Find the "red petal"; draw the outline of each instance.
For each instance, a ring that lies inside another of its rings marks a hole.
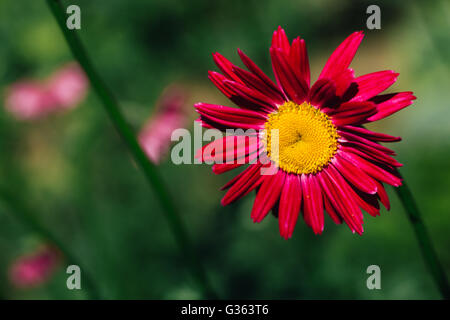
[[[360,136],[369,140],[375,141],[386,142],[394,142],[401,141],[401,137],[397,137],[389,135],[382,133],[374,132],[362,127],[346,126],[344,126],[340,128],[340,129]]]
[[[375,184],[374,180],[357,167],[351,163],[342,158],[338,157],[339,152],[334,160],[333,164],[336,168],[345,178],[359,189],[367,193],[371,194],[375,194],[377,190],[376,184]]]
[[[334,79],[347,69],[351,62],[364,36],[361,30],[360,32],[355,32],[345,39],[337,48],[332,54],[325,65],[318,79],[327,78]]]
[[[380,208],[377,197],[376,195],[370,195],[362,192],[356,189],[349,188],[352,192],[352,195],[360,207],[372,216],[379,216],[380,214],[379,210]]]
[[[234,95],[233,91],[225,87],[225,84],[224,86],[223,81],[227,79],[226,77],[219,73],[214,71],[208,71],[209,76],[208,77],[214,84],[226,97],[230,98]],[[235,102],[235,103],[239,105],[239,104]]]
[[[214,164],[212,167],[212,171],[216,174],[221,174],[230,171],[243,165],[244,164],[240,164],[234,163],[235,164],[230,164],[224,163],[226,164]]]
[[[266,95],[277,103],[281,105],[284,101],[282,94],[279,90],[275,90],[265,82],[251,72],[244,70],[238,67],[234,67],[233,70],[242,80],[246,85],[253,88],[257,90],[261,93]]]
[[[273,33],[271,48],[280,49],[287,55],[289,55],[290,51],[290,45],[287,37],[284,30],[279,26],[277,30]]]
[[[229,188],[228,192],[224,196],[221,201],[222,205],[227,205],[241,198],[246,195],[262,183],[263,180],[259,170],[263,166],[259,163],[251,165],[240,174],[226,184],[222,189]]]
[[[221,92],[237,105],[242,108],[254,110],[263,112],[268,113],[274,110],[276,105],[268,107],[263,105],[263,104],[247,94],[246,91],[238,90],[237,89],[226,84],[227,81],[231,81],[226,77],[219,73],[213,71],[209,71],[209,78],[216,86]],[[245,88],[246,87],[238,82],[232,82],[238,84]],[[266,98],[270,101],[272,99]]]
[[[279,228],[281,236],[287,239],[291,237],[299,215],[301,204],[302,195],[301,190],[299,176],[293,174],[286,175],[285,183],[281,195],[279,210]]]
[[[307,224],[311,226],[315,234],[322,234],[324,227],[323,204],[322,192],[321,188],[317,180],[316,176],[303,174],[301,177],[301,185],[303,196],[303,204],[304,218]]]
[[[195,158],[205,162],[228,163],[228,164],[237,162],[243,164],[245,163],[245,157],[257,152],[258,152],[262,145],[257,136],[227,136],[213,141],[205,145],[195,153]]]
[[[239,49],[238,48],[238,53],[241,58],[241,59],[244,64],[248,69],[251,72],[263,81],[266,85],[270,87],[276,92],[281,95],[283,94],[280,90],[266,74],[247,56]]]
[[[350,101],[364,101],[369,99],[373,97],[382,92],[391,86],[396,80],[399,74],[391,70],[385,71],[380,71],[364,75],[356,78],[354,81],[358,86],[358,93]]]
[[[279,85],[283,90],[287,97],[298,104],[301,104],[305,99],[308,92],[308,87],[306,83],[302,80],[297,78],[291,67],[288,62],[286,56],[281,49],[277,49],[271,48],[270,52],[272,59],[272,63],[274,71]]]
[[[291,47],[289,57],[290,63],[294,71],[298,75],[299,79],[304,81],[309,88],[310,84],[310,72],[309,61],[305,41],[299,37],[294,39]]]
[[[343,70],[340,74],[339,74],[334,77],[334,81],[336,85],[336,94],[339,96],[343,96],[352,83],[354,79],[354,70],[350,68]]]
[[[262,128],[267,118],[265,115],[255,111],[234,108],[218,105],[203,103],[198,103],[194,105],[196,110],[201,116],[201,120],[221,130],[224,130],[228,128],[232,128],[253,129],[258,130]]]
[[[252,109],[269,113],[277,109],[277,103],[262,93],[254,89],[248,87],[240,83],[233,81],[227,80],[222,81],[226,87],[233,92],[243,100],[247,102],[247,105],[252,105]]]
[[[215,163],[212,167],[212,171],[216,174],[221,174],[229,171],[239,167],[245,164],[254,163],[254,162],[260,153],[261,152],[254,152],[250,154],[246,154],[243,158],[236,159],[231,162],[233,163]]]
[[[412,101],[416,99],[412,92],[399,92],[401,93],[396,93],[376,96],[370,100],[377,104],[377,113],[370,117],[367,121],[376,121],[384,118],[389,116],[394,113],[412,104]]]
[[[333,81],[326,79],[321,79],[316,81],[309,91],[307,99],[310,103],[318,108],[333,108],[337,102],[336,91],[336,87]]]
[[[286,174],[282,170],[278,170],[276,174],[272,175],[263,176],[264,180],[256,196],[252,210],[251,217],[254,222],[261,222],[267,214],[272,208],[279,199],[279,196],[283,187],[284,182]]]
[[[359,143],[367,145],[389,155],[395,155],[394,151],[384,146],[383,146],[376,142],[367,139],[357,134],[355,134],[339,130],[339,134],[343,137],[348,141],[353,142],[359,142]]]
[[[358,124],[364,122],[365,120],[376,112],[376,106],[373,102],[368,101],[364,102],[344,102],[336,109],[331,110],[328,114],[332,116],[333,122],[335,125],[340,126],[352,124]]]
[[[349,161],[356,166],[357,166],[366,172],[370,176],[378,180],[389,184],[395,186],[401,186],[401,179],[393,174],[374,164],[353,153],[347,152],[340,152],[339,155]],[[343,150],[343,148],[340,149]]]
[[[377,185],[377,193],[381,203],[384,205],[387,210],[390,210],[390,203],[389,198],[382,183],[376,181]]]
[[[342,217],[341,217],[333,206],[328,198],[328,197],[324,191],[324,207],[326,211],[334,222],[337,224],[341,224],[343,220],[342,221]]]
[[[366,144],[361,143],[357,142],[344,142],[343,143],[341,139],[342,146],[345,146],[346,150],[350,152],[354,153],[368,160],[374,160],[372,161],[383,163],[391,167],[399,167],[404,166],[393,158],[385,153],[374,148]]]
[[[363,232],[362,223],[358,217],[355,213],[357,207],[353,200],[348,197],[346,193],[333,176],[330,172],[329,167],[328,167],[317,175],[318,177],[325,195],[336,210],[338,210],[339,214],[353,232],[357,231],[360,235]]]
[[[353,196],[354,193],[349,184],[345,180],[339,172],[333,167],[329,166],[327,169],[327,173],[337,184],[338,188],[341,188],[343,193],[349,201],[348,205],[351,212],[352,217],[361,225],[361,231],[362,233],[363,215],[357,203],[356,200]]]
[[[236,75],[234,74],[233,70],[232,70],[235,65],[233,64],[222,55],[221,54],[216,52],[217,53],[213,53],[213,59],[216,64],[219,68],[228,78],[228,79],[236,81],[242,83],[241,79]]]

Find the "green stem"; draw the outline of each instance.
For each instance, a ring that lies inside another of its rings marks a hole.
[[[403,181],[403,185],[395,189],[401,201],[415,232],[423,256],[427,266],[432,275],[433,279],[438,287],[443,298],[446,299],[450,299],[450,287],[444,270],[438,258],[435,250],[431,242],[430,238],[412,194],[404,179]]]
[[[82,271],[82,288],[90,299],[100,299],[100,296],[89,273],[75,257],[67,247],[48,229],[39,222],[31,212],[31,210],[19,199],[12,193],[3,188],[0,191],[0,196],[4,203],[14,215],[21,220],[24,225],[56,247],[61,251],[65,259],[71,264],[78,265]]]
[[[135,160],[141,168],[150,185],[156,193],[175,238],[178,245],[188,261],[192,273],[206,297],[212,298],[216,296],[206,276],[206,273],[191,245],[190,240],[183,222],[180,217],[177,210],[170,197],[167,188],[161,179],[155,167],[149,160],[145,153],[141,149],[131,128],[123,116],[115,99],[98,74],[89,59],[82,44],[77,35],[75,30],[69,30],[66,26],[66,16],[63,8],[59,0],[46,0],[74,56],[87,74],[93,88],[97,94],[110,118]]]

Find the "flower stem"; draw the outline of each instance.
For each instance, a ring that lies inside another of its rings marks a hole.
[[[433,279],[438,287],[443,298],[446,299],[450,299],[450,287],[444,270],[438,258],[435,250],[431,242],[430,238],[412,194],[404,179],[403,181],[403,185],[395,189],[397,193],[415,232],[422,254],[428,268],[432,275]]]
[[[110,118],[135,160],[141,168],[150,185],[156,194],[180,249],[188,261],[193,276],[199,285],[205,296],[209,298],[215,298],[216,295],[210,285],[204,269],[192,247],[188,234],[177,210],[172,201],[167,188],[161,179],[155,167],[150,161],[139,145],[135,136],[130,126],[126,121],[120,110],[117,102],[98,74],[90,61],[83,46],[76,33],[76,30],[69,30],[66,26],[66,16],[63,8],[59,0],[46,0],[74,56],[87,74],[93,88],[97,94]]]
[[[39,222],[31,212],[31,210],[19,199],[11,192],[7,191],[5,188],[1,188],[0,193],[0,197],[4,204],[13,212],[15,217],[19,218],[25,226],[26,226],[45,240],[59,249],[63,255],[64,259],[71,264],[78,265],[82,273],[82,289],[90,299],[100,299],[99,293],[89,273],[75,257],[67,247],[48,229]]]

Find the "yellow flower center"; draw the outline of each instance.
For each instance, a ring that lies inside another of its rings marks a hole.
[[[338,145],[338,135],[337,130],[327,115],[310,104],[305,102],[300,105],[290,101],[280,106],[278,110],[270,114],[265,125],[266,130],[264,139],[268,156],[284,171],[289,173],[304,174],[316,173],[329,163],[337,151]],[[278,139],[278,150],[276,144]]]

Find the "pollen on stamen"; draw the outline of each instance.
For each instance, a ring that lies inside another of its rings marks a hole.
[[[333,124],[328,116],[324,113],[310,104],[305,102],[299,105],[291,101],[289,101],[280,106],[278,110],[270,114],[265,124],[265,135],[264,140],[268,156],[285,172],[299,174],[313,174],[322,170],[333,158],[338,148],[338,137],[337,129]],[[278,149],[271,144],[276,143],[278,137]]]

